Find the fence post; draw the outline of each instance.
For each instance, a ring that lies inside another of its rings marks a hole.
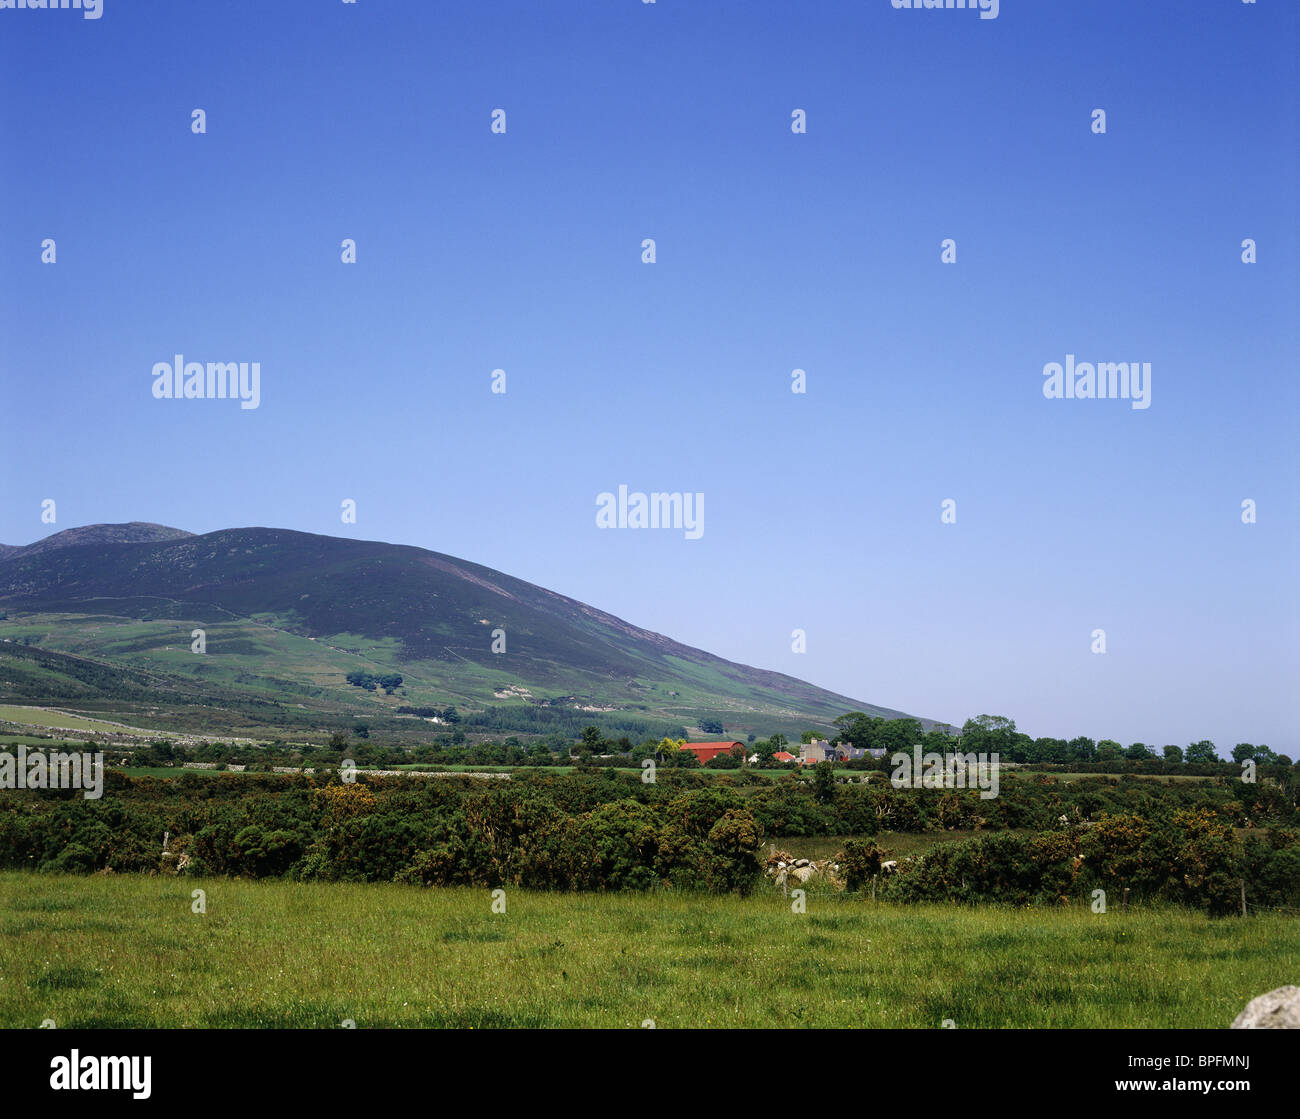
[[[873,874],[872,878],[871,889],[871,896],[873,903],[876,899],[876,882],[877,876]]]
[[[1247,917],[1246,885],[1244,878],[1240,879],[1240,908],[1242,917]]]
[[[1130,892],[1129,887],[1125,887],[1123,891],[1122,904],[1122,910],[1127,910]]]

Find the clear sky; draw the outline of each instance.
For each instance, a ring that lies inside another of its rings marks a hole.
[[[790,673],[864,700],[958,723],[978,713],[1011,715],[1027,733],[1166,743],[1249,741],[1300,754],[1293,708],[1300,676],[1297,115],[1300,6],[1291,0],[1002,0],[996,20],[968,11],[895,11],[888,0],[807,3],[705,0],[428,3],[105,0],[99,20],[75,11],[0,10],[0,446],[0,541],[17,545],[78,524],[148,519],[200,532],[254,524],[415,544],[490,565],[731,659]],[[154,399],[152,367],[180,353],[188,360],[260,362],[261,402]],[[616,489],[704,494],[704,532],[597,528],[596,496]],[[1078,360],[1150,362],[1151,402],[1044,398],[1044,364]],[[340,523],[343,499],[357,502],[356,525]],[[45,498],[57,501],[54,527],[39,521]],[[343,239],[356,239],[356,264],[340,261]],[[941,263],[942,239],[956,241],[956,264]],[[806,394],[791,393],[793,369],[806,370]]]

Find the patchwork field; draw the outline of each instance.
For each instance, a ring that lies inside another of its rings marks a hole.
[[[77,877],[0,872],[0,1027],[117,1027],[338,1027],[348,1018],[359,1027],[640,1026],[649,1019],[658,1027],[939,1027],[948,1018],[958,1027],[1225,1027],[1251,997],[1300,977],[1300,919],[1277,916],[1217,920],[1170,908],[1093,914],[1084,908],[1016,910],[996,907],[889,906],[855,898],[810,893],[802,916],[774,891],[750,897],[506,892],[506,913],[493,913],[488,890],[111,876]],[[206,915],[192,913],[194,889],[206,890]]]

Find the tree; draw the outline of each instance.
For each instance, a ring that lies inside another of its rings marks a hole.
[[[839,729],[838,740],[861,749],[881,748],[884,744],[880,740],[881,730],[886,720],[869,716],[861,712],[852,712],[836,718],[833,722]]]
[[[1026,761],[1034,762],[1063,763],[1069,759],[1069,746],[1064,740],[1049,738],[1037,738],[1031,745],[1027,751]]]
[[[1207,739],[1189,745],[1185,752],[1185,758],[1188,764],[1201,764],[1212,763],[1220,761],[1213,743]]]
[[[919,743],[923,753],[937,753],[941,755],[956,753],[957,739],[949,735],[936,727],[920,736]]]
[[[1163,756],[1166,761],[1172,763],[1182,763],[1184,759],[1183,751],[1181,747],[1172,744],[1163,746]]]
[[[974,753],[997,754],[1002,760],[1015,760],[1012,756],[1018,745],[1018,737],[1015,721],[1007,717],[984,714],[967,720],[962,729],[960,746],[963,753]]]
[[[575,752],[580,756],[588,756],[603,752],[603,737],[599,728],[593,725],[583,728]]]
[[[828,804],[833,802],[835,797],[835,777],[832,762],[823,762],[815,765],[813,777],[813,788],[815,799],[822,804]]]
[[[695,752],[684,749],[675,744],[665,755],[664,765],[668,767],[683,768],[699,768],[701,763]],[[672,740],[665,739],[664,742],[672,742]]]
[[[1085,736],[1080,736],[1068,741],[1069,760],[1083,762],[1093,761],[1096,757],[1096,743],[1092,739]]]
[[[1239,764],[1246,760],[1253,760],[1262,765],[1277,764],[1279,757],[1266,745],[1257,746],[1247,743],[1240,743],[1233,747],[1231,754],[1232,760]]]
[[[876,746],[885,748],[889,753],[908,752],[920,741],[922,735],[920,723],[910,717],[890,720],[882,720],[877,737]]]

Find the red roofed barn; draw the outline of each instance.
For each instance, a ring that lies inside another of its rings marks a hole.
[[[695,754],[701,764],[705,764],[713,758],[730,752],[734,749],[740,749],[743,753],[744,744],[738,741],[716,741],[714,742],[686,743],[682,748]]]

